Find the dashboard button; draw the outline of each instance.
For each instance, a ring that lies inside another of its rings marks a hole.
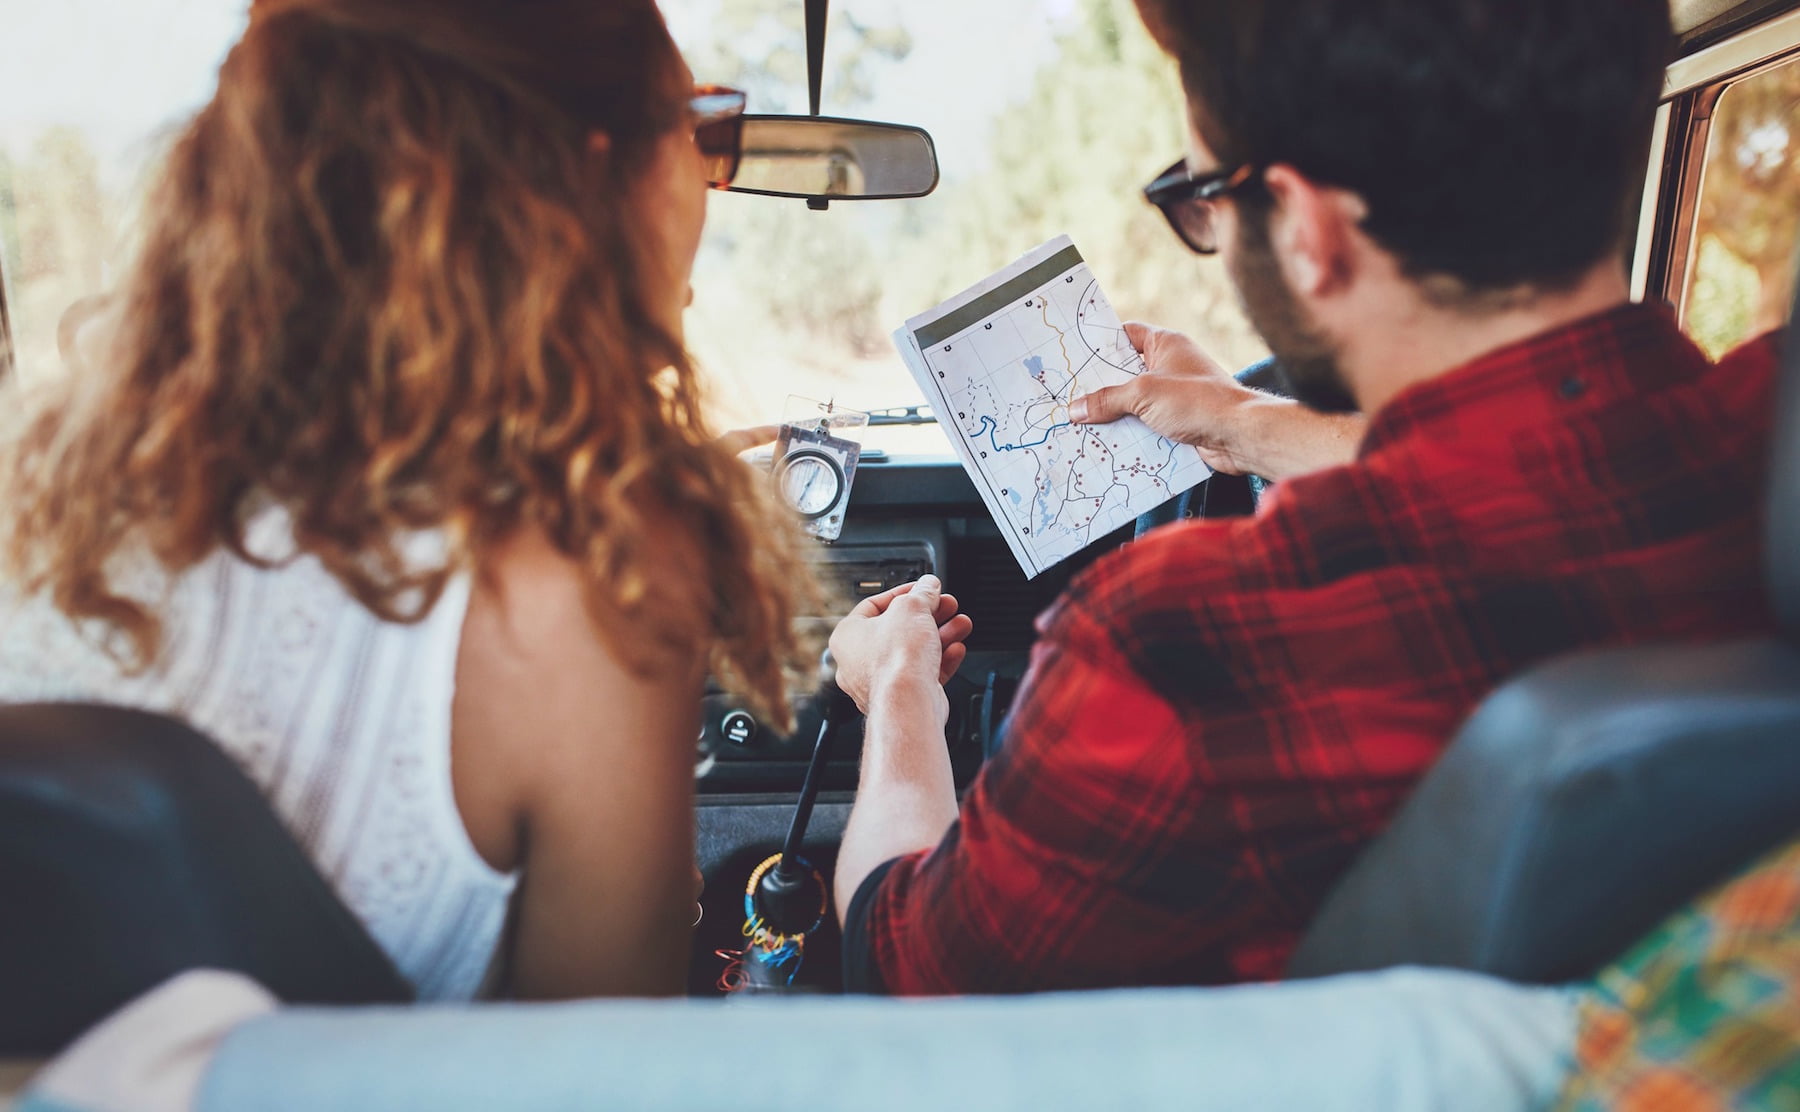
[[[727,741],[739,746],[746,746],[755,739],[758,729],[755,719],[747,711],[735,710],[724,715],[720,722],[720,732]]]

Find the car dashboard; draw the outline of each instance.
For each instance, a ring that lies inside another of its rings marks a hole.
[[[865,456],[855,478],[841,538],[813,550],[813,568],[844,606],[930,572],[939,576],[973,622],[966,661],[946,687],[950,708],[945,734],[958,788],[966,788],[992,750],[1035,641],[1035,619],[1082,568],[1126,541],[1134,529],[1122,529],[1033,580],[1026,578],[961,465],[952,459],[895,457]],[[721,976],[745,944],[746,882],[758,865],[781,848],[820,728],[814,694],[799,698],[796,729],[785,735],[753,717],[738,698],[710,687],[704,698],[698,781],[696,858],[706,882],[690,966],[689,993],[708,996],[723,991]],[[837,732],[802,849],[806,862],[829,880],[849,813],[861,755],[861,724],[857,721]],[[796,987],[827,992],[839,988],[839,937],[828,915],[826,926],[810,938]],[[823,632],[841,614],[818,616]]]
[[[1129,528],[1106,538],[1059,567],[1028,581],[960,463],[948,459],[893,457],[864,458],[853,487],[842,535],[835,543],[818,543],[812,554],[813,570],[842,608],[928,573],[937,575],[973,622],[967,659],[946,688],[951,708],[945,734],[960,787],[966,784],[994,744],[1012,694],[1024,672],[1035,635],[1034,622],[1078,570],[1129,538]],[[738,699],[710,686],[703,707],[698,788],[703,797],[797,792],[817,736],[819,717],[811,692],[799,697],[796,729],[786,735],[755,718]],[[862,734],[857,723],[836,739],[824,782],[826,790],[846,791],[854,787]],[[823,633],[841,615],[817,615]]]

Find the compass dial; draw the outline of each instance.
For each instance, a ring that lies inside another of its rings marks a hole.
[[[785,500],[807,519],[815,519],[828,513],[838,502],[844,490],[845,478],[841,465],[828,454],[813,449],[801,449],[790,453],[781,460],[778,486]]]

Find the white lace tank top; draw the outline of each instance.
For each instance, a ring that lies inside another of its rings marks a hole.
[[[150,576],[125,588],[137,599],[157,599],[164,618],[162,653],[150,670],[131,676],[44,599],[23,598],[0,581],[0,702],[93,701],[160,712],[183,719],[218,742],[261,790],[313,861],[425,1000],[465,1000],[483,990],[500,941],[516,876],[496,872],[476,853],[454,801],[450,766],[451,710],[457,652],[471,585],[466,574],[455,579],[426,620],[411,626],[379,621],[309,556],[263,571],[223,551],[177,578]]]

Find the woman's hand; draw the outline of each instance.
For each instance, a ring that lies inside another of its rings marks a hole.
[[[954,674],[966,656],[966,640],[972,630],[972,620],[959,613],[956,597],[943,593],[937,576],[927,575],[916,581],[861,601],[833,632],[829,643],[837,665],[837,682],[866,714],[878,693],[890,687],[911,685],[916,691],[935,686],[945,715],[949,707],[940,687]]]
[[[719,446],[732,454],[736,455],[776,441],[780,433],[780,425],[764,425],[729,431],[719,436],[716,441]]]

